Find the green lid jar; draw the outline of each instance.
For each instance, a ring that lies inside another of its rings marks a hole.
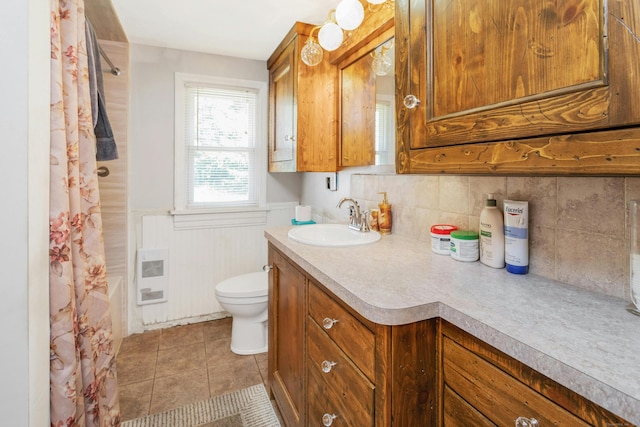
[[[479,237],[478,233],[470,230],[455,230],[450,233],[450,249],[452,258],[459,261],[472,262],[479,260]]]

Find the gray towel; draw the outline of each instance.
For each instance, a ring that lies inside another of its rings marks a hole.
[[[90,93],[91,97],[93,125],[96,138],[96,160],[101,161],[113,160],[118,159],[118,152],[117,147],[111,126],[106,111],[106,102],[104,94],[102,71],[100,56],[100,50],[95,32],[89,20],[85,18],[86,23],[85,27],[89,72]]]

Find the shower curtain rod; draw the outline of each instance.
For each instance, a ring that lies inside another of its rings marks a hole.
[[[114,66],[114,65],[108,56],[99,44],[98,45],[100,54],[106,61],[111,68],[110,73],[118,77],[121,73],[121,70],[117,67]]]

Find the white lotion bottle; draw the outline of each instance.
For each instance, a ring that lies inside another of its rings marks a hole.
[[[498,209],[496,200],[492,194],[488,194],[485,202],[485,206],[481,212],[480,217],[479,231],[480,259],[481,263],[494,268],[505,268],[505,248],[504,225],[502,212]]]
[[[505,255],[506,269],[509,273],[516,274],[527,274],[529,269],[528,227],[528,201],[520,201],[504,200],[505,246]]]

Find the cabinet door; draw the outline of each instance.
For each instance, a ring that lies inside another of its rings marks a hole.
[[[305,276],[276,251],[270,247],[269,254],[269,260],[272,267],[269,282],[269,340],[268,365],[270,390],[276,401],[287,426],[291,427],[304,425],[305,398],[304,394],[305,386],[305,354],[304,350],[306,281]]]
[[[269,160],[269,172],[275,172],[296,171],[296,124],[297,120],[296,103],[296,81],[297,69],[295,60],[296,40],[292,40],[270,71],[269,92],[270,111]]]
[[[442,162],[444,171],[451,162],[473,164],[480,156],[485,163],[506,161],[536,170],[532,165],[536,162],[550,169],[564,162],[579,170],[582,157],[600,160],[592,171],[603,172],[607,162],[613,172],[616,155],[625,156],[616,145],[605,143],[622,138],[637,142],[638,134],[613,136],[591,131],[636,126],[640,123],[640,81],[635,75],[640,63],[640,44],[636,35],[640,29],[638,19],[640,1],[584,0],[568,0],[552,2],[525,0],[478,0],[474,1],[398,0],[396,4],[396,23],[399,125],[404,126],[400,155],[414,158],[398,168],[410,172],[418,164],[425,163],[425,169],[437,168],[436,163]],[[536,140],[531,146],[497,145],[502,141]],[[413,108],[406,107],[401,100],[408,95],[414,95],[421,101]],[[580,135],[574,143],[557,136]],[[479,143],[484,144],[480,149],[463,149]],[[544,157],[538,162],[533,156]],[[461,166],[456,172],[465,172]]]

